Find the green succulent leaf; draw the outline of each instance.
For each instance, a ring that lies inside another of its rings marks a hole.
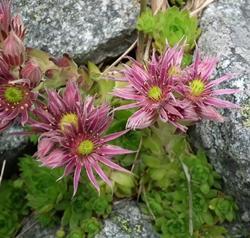
[[[176,44],[182,40],[186,40],[187,45],[185,50],[188,52],[195,46],[195,42],[199,35],[201,31],[198,27],[198,22],[196,18],[190,16],[188,12],[179,10],[177,7],[171,7],[164,12],[160,12],[154,16],[149,9],[141,15],[138,21],[137,25],[137,29],[151,36],[155,41],[155,45],[161,53],[165,49],[166,41],[173,47]]]

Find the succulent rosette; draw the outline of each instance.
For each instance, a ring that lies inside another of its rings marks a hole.
[[[97,173],[104,182],[111,186],[112,183],[99,164],[105,165],[113,169],[125,172],[129,172],[112,161],[111,158],[116,155],[132,153],[132,151],[106,143],[117,138],[126,133],[126,130],[108,135],[102,135],[109,126],[112,120],[109,106],[105,105],[98,107],[93,106],[93,98],[88,98],[83,102],[78,88],[74,82],[70,81],[67,85],[63,97],[54,91],[47,91],[49,100],[47,109],[43,109],[43,105],[37,107],[34,111],[37,119],[30,122],[31,127],[42,134],[38,146],[37,156],[44,166],[55,168],[56,167],[65,167],[65,176],[74,171],[74,194],[76,193],[82,168],[85,168],[89,180],[98,191],[100,190],[99,186],[93,171]]]
[[[214,88],[223,82],[228,80],[232,78],[232,75],[223,75],[222,77],[212,80],[211,79],[212,74],[215,70],[217,63],[217,59],[213,58],[207,58],[203,60],[201,58],[198,51],[196,51],[194,60],[193,64],[184,70],[177,90],[186,101],[192,103],[194,109],[197,113],[201,119],[208,119],[222,122],[224,119],[216,110],[216,108],[239,108],[239,106],[231,102],[219,98],[216,96],[223,95],[234,94],[240,91],[237,89],[220,89]]]
[[[133,129],[140,128],[140,129],[148,127],[154,123],[159,118],[164,122],[168,122],[184,132],[187,128],[178,121],[186,119],[192,120],[196,119],[196,115],[192,108],[188,102],[184,102],[176,98],[174,94],[176,85],[176,81],[181,71],[181,65],[183,54],[183,48],[178,46],[167,49],[163,55],[158,57],[154,53],[150,62],[145,65],[139,63],[134,60],[132,66],[127,66],[126,70],[124,70],[122,80],[128,83],[128,85],[122,88],[115,88],[113,94],[114,95],[123,99],[136,101],[135,102],[116,108],[116,110],[135,108],[139,108],[128,120],[127,127]]]

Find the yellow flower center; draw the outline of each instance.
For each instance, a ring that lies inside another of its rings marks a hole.
[[[148,97],[152,99],[157,101],[161,98],[162,94],[162,90],[157,86],[153,86],[153,88],[152,86],[148,92]]]
[[[179,76],[181,72],[180,68],[175,66],[174,66],[170,67],[170,69],[168,71],[168,75],[172,77],[175,76]]]
[[[84,140],[78,145],[77,150],[77,152],[81,155],[88,155],[92,153],[94,149],[94,143],[92,141],[88,140]]]
[[[64,115],[63,116],[60,121],[59,126],[62,131],[64,131],[68,126],[72,125],[76,127],[78,126],[78,118],[76,114],[74,113],[68,113]]]
[[[201,95],[204,92],[205,88],[205,84],[201,81],[203,80],[197,79],[195,79],[189,83],[189,87],[191,91],[191,93],[192,95],[197,97]]]
[[[20,103],[23,99],[24,94],[22,90],[20,88],[16,87],[8,87],[4,92],[4,97],[7,102],[12,104],[16,104]]]

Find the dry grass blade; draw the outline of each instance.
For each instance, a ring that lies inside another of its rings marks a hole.
[[[0,186],[3,178],[6,162],[6,160],[4,160],[2,165],[0,177]]]
[[[194,231],[193,224],[193,201],[192,197],[191,180],[191,176],[189,172],[188,167],[180,160],[187,182],[188,188],[189,208],[189,232],[190,236],[193,236],[193,229]]]
[[[139,154],[141,150],[142,144],[142,140],[143,142],[142,138],[141,136],[139,144],[135,157],[131,170],[132,173],[134,169],[138,159],[139,158]]]
[[[169,7],[169,4],[167,0],[152,0],[151,3],[152,12],[155,14],[156,14],[160,11],[162,10],[162,11],[166,10],[167,7]]]
[[[148,210],[154,221],[155,219],[156,221],[156,217],[153,212],[150,206],[147,196],[144,185],[142,189],[142,190],[144,197],[145,202]]]
[[[152,41],[152,38],[150,37],[147,42],[144,54],[143,61],[146,62],[148,61],[149,57],[150,49]]]
[[[37,224],[38,224],[38,221],[33,222],[31,225],[28,226],[28,227],[15,237],[15,238],[19,238],[24,237],[22,236],[26,233],[33,227]]]
[[[126,57],[129,52],[136,46],[138,39],[136,39],[132,45],[122,54],[119,58],[108,67],[106,68],[102,74],[104,74],[108,72],[108,71],[114,67],[119,63],[120,63],[121,60],[125,57]]]
[[[209,4],[213,2],[215,0],[189,0],[186,5],[185,9],[186,9],[190,11],[190,15],[193,16],[200,14],[203,9],[204,11],[204,7],[205,9]]]

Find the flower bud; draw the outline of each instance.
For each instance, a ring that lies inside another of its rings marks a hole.
[[[12,29],[21,40],[23,40],[25,36],[26,30],[23,23],[21,16],[18,15],[12,18]]]
[[[11,20],[11,5],[9,0],[2,0],[0,3],[0,22],[1,36],[4,32],[6,37],[9,31],[9,28]]]
[[[72,60],[68,54],[64,53],[62,57],[58,58],[55,58],[51,57],[50,59],[53,63],[62,68],[67,67],[71,65]]]
[[[13,66],[17,66],[21,65],[24,61],[25,49],[24,45],[21,39],[16,35],[14,31],[12,31],[8,34],[10,35],[4,40],[3,45],[3,56],[5,60],[9,65]]]
[[[33,60],[29,60],[22,69],[21,72],[21,77],[25,79],[29,79],[34,86],[38,84],[42,78],[42,72],[38,64]]]

